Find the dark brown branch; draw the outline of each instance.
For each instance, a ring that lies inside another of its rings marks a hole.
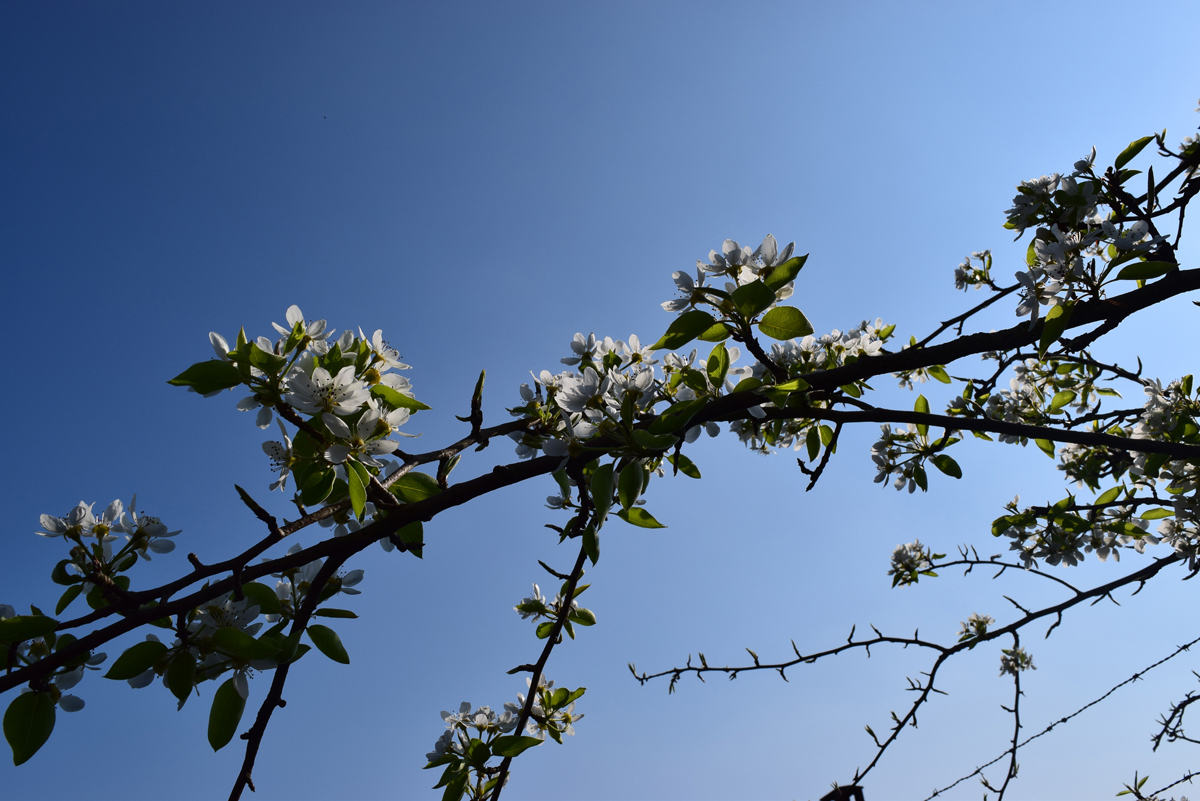
[[[818,419],[846,423],[864,422],[885,423],[909,423],[943,427],[952,430],[967,430],[1003,434],[1031,439],[1041,439],[1128,451],[1163,454],[1179,459],[1200,459],[1200,446],[1143,439],[1126,438],[1095,432],[1086,432],[993,420],[988,418],[968,418],[879,408],[872,411],[841,411],[804,406],[796,408],[765,408],[766,419]]]
[[[186,611],[240,587],[241,583],[303,565],[315,559],[333,558],[343,561],[377,541],[394,533],[410,522],[429,520],[446,509],[466,503],[482,495],[536,476],[548,474],[558,467],[558,457],[543,456],[535,459],[497,468],[482,476],[454,485],[444,492],[417,503],[407,505],[347,536],[327,539],[299,552],[256,564],[250,564],[251,557],[239,558],[206,568],[209,575],[240,570],[240,582],[230,575],[181,598],[145,608],[121,608],[122,619],[90,633],[42,660],[0,678],[0,692],[43,678],[78,655],[85,654],[118,636],[157,619]],[[136,599],[156,593],[164,593],[160,587],[157,591],[129,594]],[[266,548],[256,546],[246,553],[259,554]],[[184,585],[197,580],[189,576]]]
[[[943,332],[957,325],[960,334],[963,325],[968,319],[1019,288],[1019,283],[1000,290],[987,300],[973,308],[947,321],[942,322],[938,328],[913,347],[923,348]]]
[[[514,731],[519,734],[524,728],[529,718],[538,693],[538,686],[551,653],[560,638],[562,629],[571,611],[576,587],[582,575],[586,556],[586,549],[581,545],[578,556],[562,596],[562,606],[547,639],[537,663],[533,667],[529,693],[521,710]],[[490,801],[498,801],[508,776],[512,757],[505,757],[500,764],[496,783],[490,797]]]
[[[246,785],[254,792],[252,772],[262,740],[274,710],[285,706],[282,693],[291,662],[277,665],[268,694],[260,708],[253,725],[242,737],[247,740],[246,751],[243,763],[229,797],[229,801],[238,801]],[[326,583],[345,561],[332,558],[325,562],[317,573],[291,627],[291,636],[298,638],[305,629],[317,606],[321,592]]]

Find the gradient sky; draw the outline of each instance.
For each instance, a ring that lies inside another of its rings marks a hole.
[[[0,484],[10,530],[0,568],[0,603],[53,607],[60,543],[33,536],[39,515],[138,494],[140,507],[182,530],[177,551],[135,569],[135,586],[153,586],[185,569],[185,553],[216,562],[262,535],[232,490],[237,482],[283,516],[251,416],[234,410],[235,395],[203,400],[164,382],[209,353],[207,332],[266,334],[291,303],[336,328],[380,328],[406,359],[417,396],[434,408],[408,424],[422,450],[458,439],[476,375],[486,367],[485,421],[503,422],[529,370],[556,369],[575,332],[655,340],[671,320],[658,306],[674,293],[670,278],[729,237],[756,245],[767,232],[812,254],[793,299],[821,333],[879,317],[918,337],[976,300],[953,291],[953,268],[969,251],[993,248],[1002,280],[1023,264],[1002,218],[1018,181],[1066,169],[1094,144],[1106,164],[1132,139],[1166,128],[1173,143],[1196,129],[1198,7],[1193,3],[673,3],[6,3],[0,9],[0,288],[12,334]],[[726,437],[692,449],[705,478],[656,481],[647,505],[667,530],[612,529],[586,599],[601,623],[555,651],[547,674],[561,685],[588,687],[576,736],[518,759],[505,799],[654,799],[817,798],[872,757],[863,724],[880,731],[909,700],[904,679],[928,666],[918,654],[877,650],[770,676],[638,687],[625,666],[662,670],[703,649],[711,663],[744,663],[748,646],[770,661],[843,642],[852,624],[950,641],[971,611],[1011,620],[1005,593],[1027,605],[1059,599],[1023,576],[946,576],[915,589],[890,590],[886,571],[892,547],[918,537],[947,553],[959,542],[997,553],[988,525],[1013,494],[1053,501],[1065,494],[1050,461],[1037,451],[968,442],[955,451],[965,479],[934,478],[929,495],[902,495],[872,484],[872,426],[850,434],[813,493],[786,454],[759,458]],[[427,527],[424,561],[372,548],[349,564],[367,570],[353,620],[338,627],[353,662],[345,668],[313,652],[294,670],[254,772],[259,799],[435,798],[423,757],[444,727],[438,713],[464,700],[498,707],[525,687],[505,670],[537,656],[533,627],[510,610],[543,575],[536,559],[564,567],[572,555],[542,526],[562,518],[541,505],[554,486],[546,478],[448,513]],[[52,741],[21,769],[0,760],[4,798],[224,798],[242,758],[237,743],[214,755],[204,738],[210,686],[180,712],[160,684],[137,692],[91,675],[76,689],[88,708],[59,718]],[[1194,685],[1194,663],[1180,658],[1024,751],[1011,799],[1112,797],[1138,768],[1157,787],[1200,763],[1185,745],[1149,753],[1155,718]],[[1132,599],[1073,612],[1049,641],[1029,640],[1038,671],[1023,679],[1027,733],[1065,715],[1193,637],[1192,586],[1169,578]],[[868,800],[921,798],[1004,751],[1011,684],[997,677],[998,642],[951,664],[944,689],[866,783]],[[1193,371],[1195,308],[1183,298],[1125,326],[1106,351],[1166,379]],[[464,459],[455,477],[469,477],[515,457],[506,441]],[[1070,580],[1091,586],[1137,563],[1131,554],[1122,565],[1088,563]],[[979,324],[999,329],[1016,321],[1007,306]],[[971,780],[943,798],[977,798],[983,790]],[[252,681],[250,714],[267,689]],[[897,405],[913,398],[880,384]]]

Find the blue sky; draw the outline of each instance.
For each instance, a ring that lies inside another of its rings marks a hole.
[[[33,536],[39,514],[138,494],[139,506],[183,530],[176,553],[138,567],[146,587],[179,573],[190,550],[208,563],[238,552],[261,534],[231,489],[236,482],[285,515],[258,444],[265,438],[228,395],[203,401],[164,382],[208,354],[207,332],[265,334],[291,303],[339,328],[381,329],[407,360],[417,396],[433,407],[408,425],[428,450],[458,438],[477,372],[487,368],[486,421],[503,422],[530,370],[555,369],[575,332],[654,340],[671,320],[658,306],[674,293],[670,278],[729,237],[756,245],[767,232],[811,255],[794,299],[821,332],[881,316],[907,340],[974,302],[953,291],[952,269],[970,251],[992,247],[1006,279],[1024,252],[1000,226],[1017,182],[1066,168],[1094,144],[1107,164],[1130,140],[1165,128],[1173,142],[1196,129],[1195,4],[1101,4],[654,3],[589,4],[4,4],[0,9],[0,288],[12,331],[1,481],[11,531],[0,571],[0,602],[53,607],[56,543]],[[1004,593],[1030,604],[1054,598],[1023,577],[948,576],[906,592],[887,588],[891,548],[916,536],[945,550],[965,541],[991,553],[990,521],[1014,494],[1055,499],[1063,494],[1050,461],[1030,449],[963,447],[964,481],[937,480],[924,497],[874,486],[866,429],[849,436],[820,486],[809,494],[787,454],[762,459],[723,439],[694,448],[705,479],[656,481],[647,507],[670,528],[609,535],[587,599],[601,623],[555,652],[548,674],[562,685],[588,687],[577,737],[523,756],[505,798],[816,798],[871,759],[863,724],[879,729],[908,702],[904,679],[926,667],[914,654],[849,655],[777,678],[638,687],[624,665],[662,670],[703,649],[711,662],[742,662],[748,646],[768,660],[841,642],[853,624],[951,639],[969,612],[1009,615]],[[433,798],[423,756],[443,729],[438,712],[464,700],[498,707],[525,686],[504,672],[537,654],[531,626],[510,610],[542,575],[536,559],[562,566],[570,557],[544,528],[549,480],[499,494],[430,524],[423,562],[372,549],[351,564],[367,571],[354,620],[338,628],[353,660],[348,668],[310,654],[294,672],[254,774],[261,798]],[[49,746],[22,769],[0,760],[7,798],[210,798],[227,793],[242,755],[232,746],[214,756],[205,741],[206,696],[179,711],[160,685],[135,692],[92,676],[77,688],[88,708],[60,719]],[[1186,628],[1189,586],[1169,580],[1128,602],[1076,612],[1049,641],[1030,644],[1039,670],[1025,682],[1030,732],[1079,706],[1200,632]],[[1153,720],[1194,681],[1181,659],[1026,752],[1012,798],[1107,798],[1138,769],[1166,782],[1196,763],[1181,745],[1150,754]],[[868,799],[923,797],[1004,750],[1010,685],[996,677],[997,649],[979,649],[947,672],[947,690],[871,776]],[[1194,370],[1184,331],[1196,309],[1183,299],[1123,328],[1108,351],[1167,379]],[[458,467],[468,477],[515,457],[499,442]],[[1101,583],[1113,563],[1075,569],[1079,583]],[[1000,328],[1016,320],[1006,308],[980,324]]]

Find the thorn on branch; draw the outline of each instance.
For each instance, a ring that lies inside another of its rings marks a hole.
[[[255,516],[266,524],[271,534],[277,537],[283,537],[278,527],[276,519],[272,516],[251,497],[248,492],[238,485],[234,484],[235,489],[243,503],[253,512]]]
[[[482,401],[482,392],[485,380],[486,370],[482,370],[478,379],[472,396],[471,405],[471,410],[468,417],[455,416],[457,419],[463,422],[468,422],[472,425],[471,432],[471,436],[476,438],[479,434],[482,426],[482,413],[481,409]]]
[[[569,580],[569,576],[558,572],[549,567],[545,562],[538,560],[539,565],[549,573],[556,578],[564,581]],[[562,534],[562,529],[552,526],[548,526],[548,527],[557,529]]]
[[[200,571],[204,569],[204,565],[200,561],[195,553],[189,553],[187,556],[188,561],[192,564],[196,571]]]

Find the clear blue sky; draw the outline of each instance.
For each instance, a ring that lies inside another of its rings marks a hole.
[[[53,607],[57,543],[33,536],[39,515],[138,493],[139,506],[183,530],[176,553],[138,567],[145,587],[181,572],[189,550],[208,563],[238,552],[262,533],[233,494],[237,482],[286,515],[258,445],[264,437],[228,395],[204,401],[164,382],[208,353],[207,332],[266,334],[291,303],[337,327],[381,328],[410,364],[416,395],[433,407],[409,424],[429,449],[458,438],[477,371],[487,368],[486,420],[501,423],[530,369],[556,368],[574,332],[654,340],[670,320],[671,277],[729,237],[756,245],[767,232],[811,255],[795,298],[820,332],[881,316],[907,340],[974,301],[953,292],[952,269],[970,251],[993,247],[1006,280],[1024,252],[1000,226],[1016,182],[1066,168],[1095,144],[1106,163],[1130,140],[1167,127],[1173,143],[1196,129],[1198,9],[1194,3],[623,3],[93,4],[10,2],[0,6],[0,283],[10,334],[1,490],[10,531],[0,569],[0,603]],[[963,541],[997,552],[987,526],[1013,494],[1055,500],[1063,494],[1050,461],[1031,449],[964,448],[964,481],[936,480],[928,496],[902,496],[873,484],[868,429],[849,437],[819,488],[808,495],[789,455],[761,458],[720,440],[694,448],[705,481],[657,481],[647,507],[670,528],[613,532],[586,599],[601,623],[554,653],[549,678],[588,689],[576,737],[520,758],[506,799],[651,799],[816,798],[871,759],[864,723],[880,731],[908,701],[904,679],[927,666],[913,654],[850,655],[778,677],[638,687],[624,665],[662,670],[703,649],[711,662],[743,662],[747,645],[768,660],[841,642],[853,624],[950,640],[971,611],[1010,619],[1003,593],[1029,604],[1052,598],[1023,577],[948,576],[914,590],[889,590],[886,570],[892,547],[917,536],[944,551]],[[418,768],[442,728],[439,712],[464,700],[498,707],[525,686],[504,671],[535,656],[540,643],[511,609],[542,575],[536,559],[563,566],[570,557],[547,530],[549,479],[447,514],[428,527],[424,562],[372,549],[351,564],[366,569],[356,620],[338,627],[353,663],[343,668],[313,653],[297,666],[254,772],[261,799],[425,798],[437,777]],[[76,690],[88,708],[60,718],[49,746],[22,769],[0,760],[4,798],[224,798],[242,757],[235,744],[214,756],[204,739],[208,695],[179,712],[161,685],[136,692],[90,675]],[[1029,732],[1072,710],[1199,632],[1187,625],[1195,598],[1173,578],[1127,602],[1075,612],[1050,641],[1028,643],[1039,669],[1025,681]],[[1181,745],[1150,755],[1154,718],[1195,682],[1181,659],[1025,752],[1012,798],[1110,798],[1137,769],[1165,782],[1198,763]],[[1001,752],[1009,735],[997,648],[980,648],[947,672],[946,690],[871,777],[867,799],[920,798]],[[1197,310],[1182,300],[1112,343],[1117,357],[1139,352],[1163,379],[1196,369],[1188,337]],[[459,467],[468,476],[513,456],[504,442]],[[1118,566],[1076,568],[1075,581],[1098,584]],[[984,324],[1001,328],[1016,320],[1006,308]],[[976,798],[983,790],[970,781],[949,797]],[[251,714],[267,683],[252,681]]]

